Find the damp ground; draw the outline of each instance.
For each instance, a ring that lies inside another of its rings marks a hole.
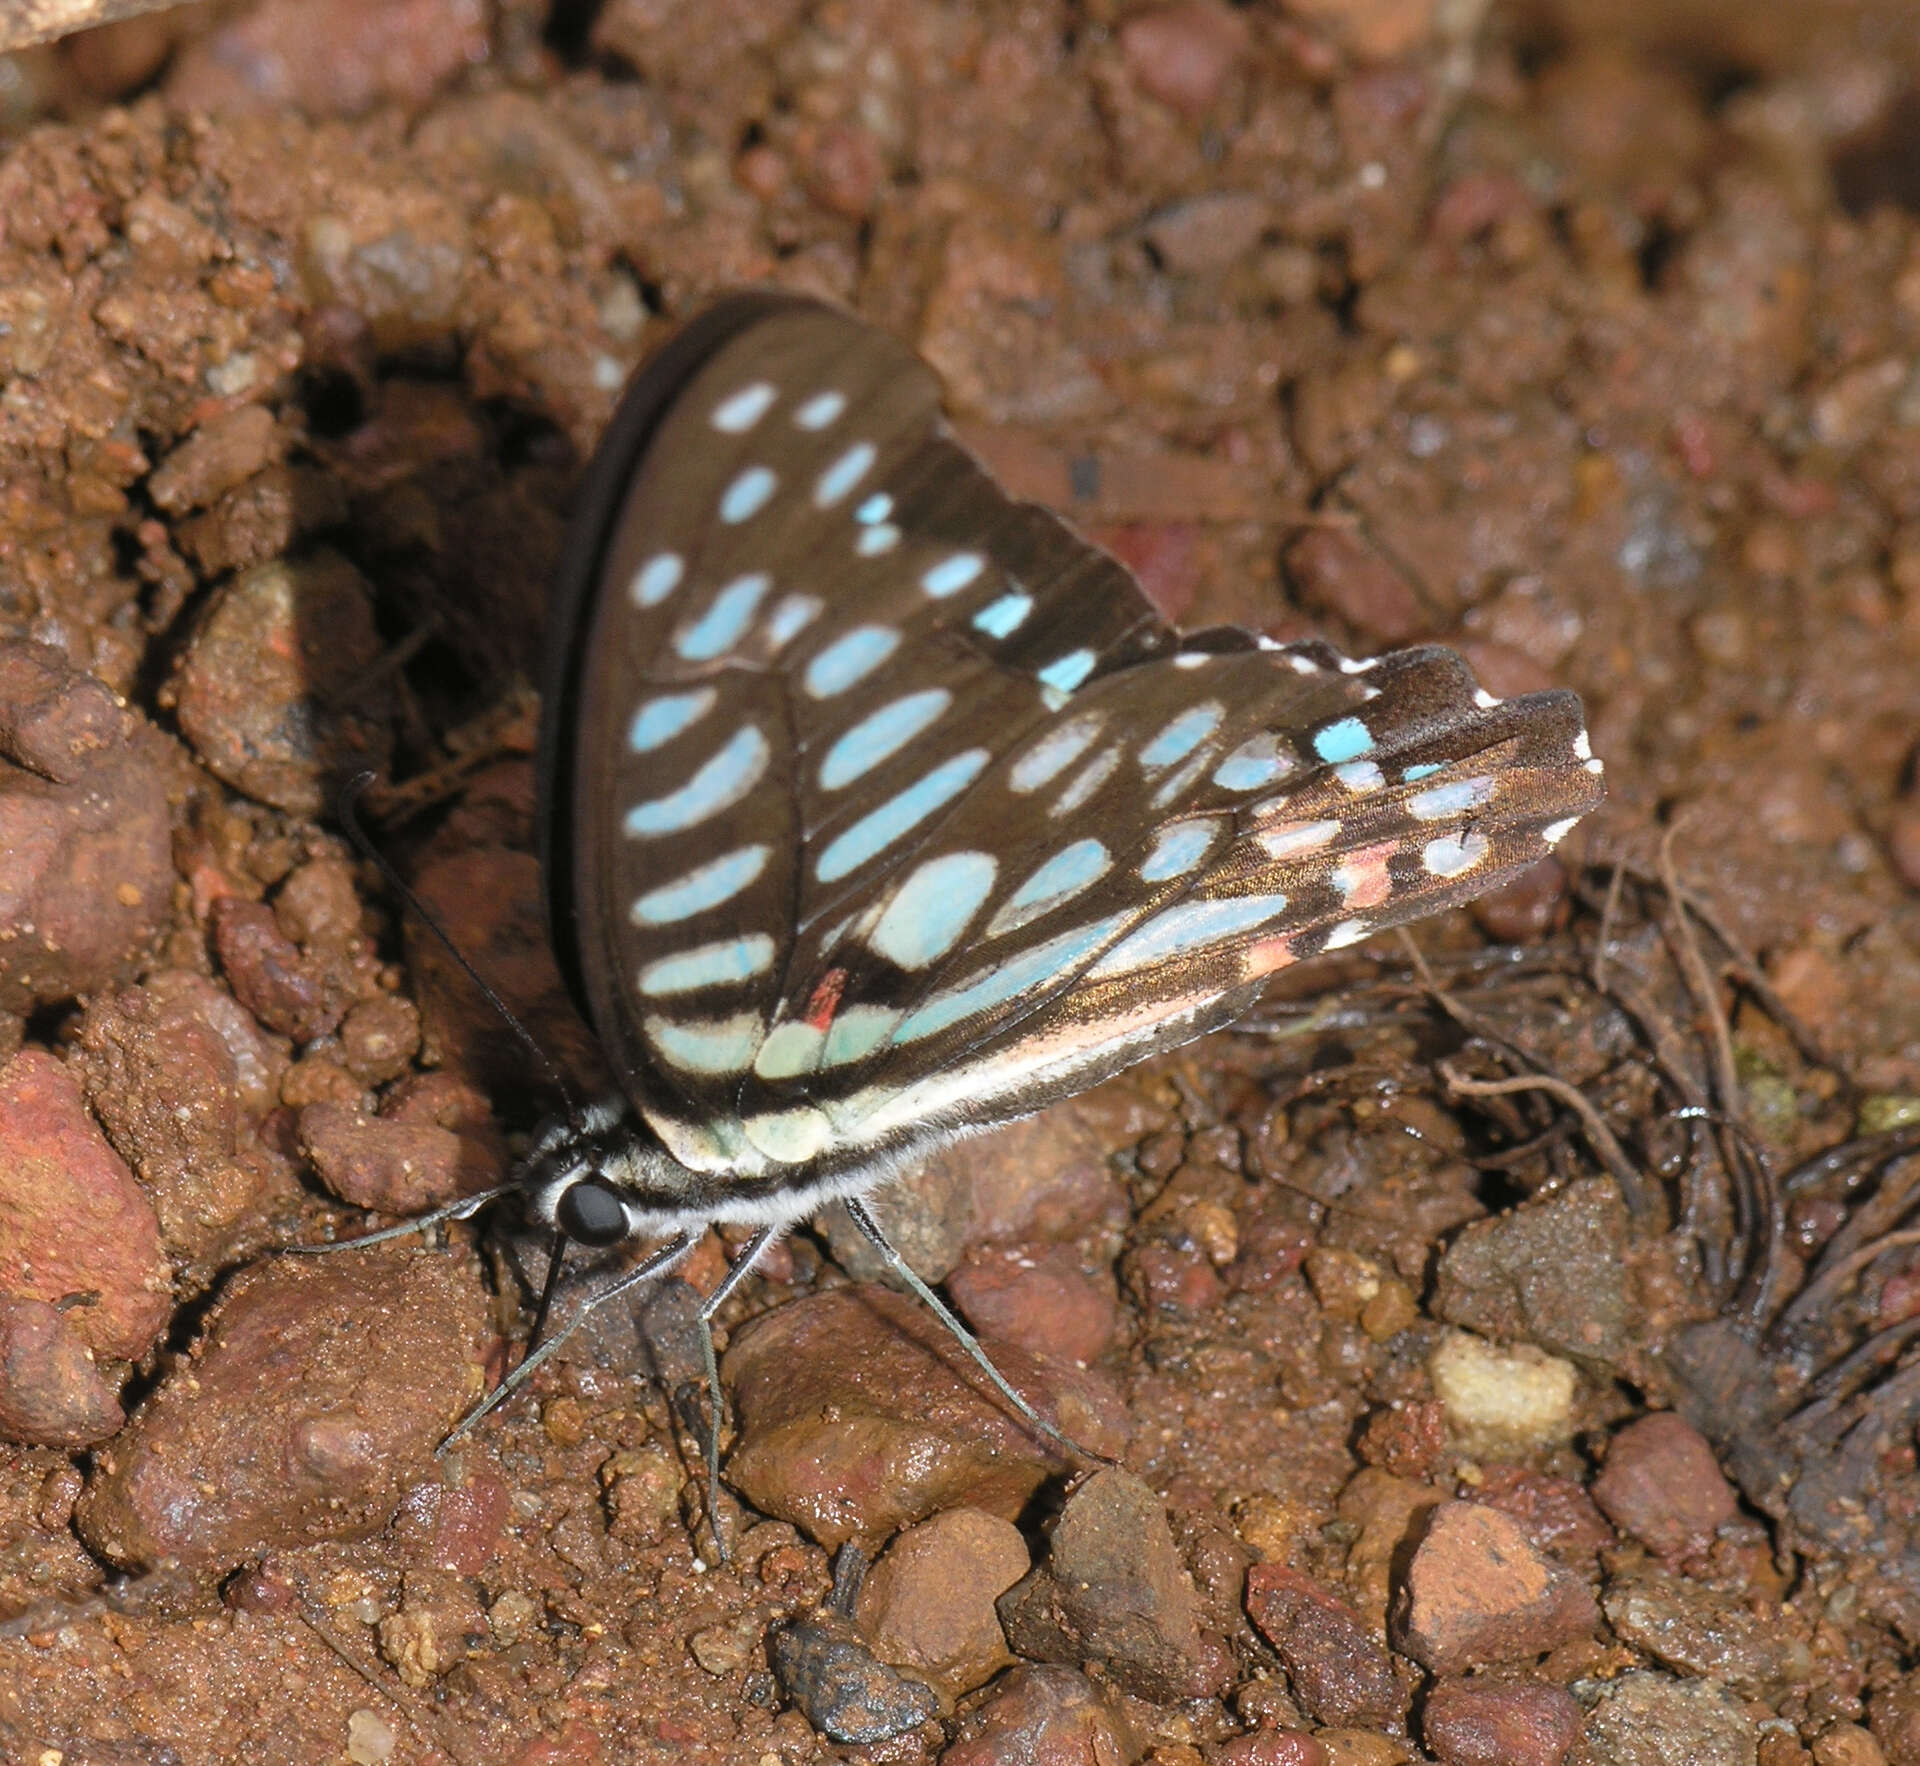
[[[1920,1249],[1920,188],[1913,175],[1919,46],[1904,7],[1253,5],[950,7],[882,0],[823,5],[307,8],[271,1],[155,15],[0,66],[0,1409],[0,1677],[5,1754],[39,1762],[1136,1762],[1184,1766],[1920,1763]],[[1133,565],[1168,616],[1374,650],[1439,638],[1503,696],[1560,681],[1582,691],[1611,798],[1553,864],[1470,912],[1293,972],[1249,1024],[936,1161],[882,1201],[888,1225],[1048,1414],[1114,1464],[1068,1461],[1003,1412],[834,1217],[794,1236],[723,1314],[726,1488],[707,1513],[692,1311],[725,1265],[717,1239],[640,1311],[601,1321],[518,1402],[438,1459],[443,1432],[516,1352],[540,1255],[499,1224],[321,1260],[274,1256],[495,1183],[553,1099],[444,957],[340,837],[334,794],[362,766],[380,843],[583,1085],[596,1060],[545,956],[529,836],[543,604],[576,477],[630,369],[711,295],[760,280],[843,299],[915,343],[947,377],[961,431],[1017,494],[1050,502]]]

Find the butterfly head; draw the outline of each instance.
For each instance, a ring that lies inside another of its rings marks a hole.
[[[632,1113],[615,1104],[598,1104],[543,1126],[519,1177],[529,1224],[556,1231],[572,1241],[595,1250],[676,1228],[680,1219],[674,1199],[683,1191],[689,1175]]]

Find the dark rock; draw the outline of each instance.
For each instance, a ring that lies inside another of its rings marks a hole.
[[[1168,1704],[1210,1693],[1213,1664],[1197,1630],[1198,1599],[1176,1547],[1161,1503],[1140,1479],[1118,1467],[1096,1472],[1071,1493],[1050,1532],[1046,1562],[997,1603],[1008,1639],[1017,1653],[1031,1658],[1080,1665],[1098,1663],[1125,1691]]]
[[[1108,1766],[1135,1756],[1126,1731],[1084,1675],[1066,1667],[1021,1664],[998,1681],[990,1698],[963,1717],[941,1759],[942,1766],[1005,1766],[1016,1761],[1025,1766]]]
[[[880,1743],[914,1728],[938,1714],[941,1700],[933,1688],[892,1668],[874,1656],[856,1634],[850,1621],[833,1612],[821,1612],[781,1625],[770,1634],[769,1646],[774,1668],[786,1696],[822,1734],[840,1743]]]
[[[1613,1437],[1604,1467],[1591,1486],[1594,1499],[1614,1524],[1663,1557],[1680,1558],[1705,1550],[1718,1528],[1738,1512],[1734,1491],[1720,1470],[1707,1440],[1679,1415],[1660,1411],[1629,1424]]]
[[[0,1440],[23,1444],[73,1448],[88,1446],[114,1433],[125,1420],[114,1391],[97,1369],[90,1349],[57,1309],[41,1300],[0,1296]]]
[[[948,1294],[974,1331],[1019,1345],[1030,1352],[1087,1365],[1110,1345],[1117,1323],[1117,1293],[1110,1273],[1102,1279],[1087,1275],[1075,1250],[1063,1245],[975,1246],[947,1277]]]
[[[878,1540],[941,1509],[970,1506],[1013,1518],[1040,1484],[1067,1464],[1064,1449],[1033,1433],[1001,1400],[956,1342],[918,1302],[874,1286],[820,1292],[760,1315],[737,1332],[722,1365],[740,1427],[728,1465],[728,1479],[762,1512],[789,1520],[831,1549],[850,1539]],[[1124,1442],[1124,1411],[1110,1387],[1093,1374],[1035,1360],[1010,1345],[985,1345],[1002,1374],[1057,1426],[1094,1452],[1116,1453]]]
[[[1503,1342],[1523,1341],[1613,1373],[1631,1352],[1628,1284],[1622,1278],[1630,1240],[1628,1213],[1611,1179],[1580,1179],[1553,1195],[1466,1226],[1445,1250],[1438,1268],[1432,1310],[1436,1316]]]
[[[915,1672],[954,1698],[981,1685],[1011,1661],[994,1601],[1029,1571],[1029,1553],[1018,1529],[1005,1519],[969,1508],[941,1513],[897,1535],[864,1579],[854,1612],[858,1627],[880,1659]]]
[[[221,590],[207,609],[180,660],[170,690],[181,730],[211,773],[244,794],[297,815],[313,816],[331,808],[344,783],[360,770],[384,768],[390,744],[386,690],[370,680],[381,651],[367,584],[351,564],[335,553],[319,551],[297,561],[278,559],[247,570]]]
[[[431,1473],[434,1447],[484,1385],[485,1295],[471,1262],[445,1253],[391,1250],[272,1261],[244,1272],[226,1292],[186,1363],[166,1378],[119,1438],[100,1452],[76,1518],[82,1537],[103,1557],[132,1568],[173,1557],[188,1565],[218,1565],[276,1546],[367,1534],[385,1523],[404,1490]]]
[[[1254,1623],[1278,1653],[1299,1704],[1320,1723],[1397,1727],[1403,1719],[1408,1695],[1394,1674],[1388,1652],[1351,1607],[1308,1575],[1279,1563],[1255,1565],[1247,1575],[1247,1610]]]
[[[1422,1733],[1428,1749],[1443,1766],[1561,1766],[1581,1733],[1581,1709],[1563,1688],[1538,1681],[1447,1680],[1435,1685],[1427,1694],[1422,1715]]]
[[[1592,1630],[1600,1617],[1586,1584],[1535,1550],[1518,1524],[1496,1511],[1472,1503],[1452,1502],[1436,1507],[1409,1564],[1395,1614],[1395,1645],[1436,1674],[1458,1673],[1471,1666],[1539,1655]]]
[[[1786,1683],[1809,1679],[1813,1665],[1804,1647],[1734,1594],[1648,1566],[1611,1578],[1600,1599],[1607,1619],[1622,1640],[1683,1675],[1721,1682],[1746,1697],[1776,1700]]]
[[[71,1071],[46,1052],[28,1048],[0,1070],[0,1284],[14,1297],[40,1300],[61,1309],[65,1324],[97,1355],[129,1359],[143,1355],[161,1331],[173,1307],[172,1283],[153,1208],[138,1183],[88,1114]]]
[[[1589,1713],[1585,1725],[1585,1743],[1594,1766],[1755,1766],[1757,1748],[1755,1723],[1741,1705],[1719,1687],[1701,1681],[1678,1681],[1657,1673],[1635,1671],[1612,1683]]]
[[[18,1014],[89,991],[118,977],[165,919],[173,880],[167,774],[162,739],[136,715],[120,706],[103,684],[71,668],[57,650],[33,642],[0,643],[0,853],[0,1011]]]

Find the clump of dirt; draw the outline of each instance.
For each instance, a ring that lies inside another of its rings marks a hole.
[[[1920,1762],[1920,1248],[1920,230],[1903,164],[1920,53],[1897,5],[1610,7],[1503,11],[1433,4],[760,5],[258,4],[158,13],[0,64],[0,1437],[0,1738],[22,1759],[465,1761],[1151,1760],[1157,1766]],[[1379,648],[1448,641],[1496,694],[1578,686],[1613,795],[1555,861],[1462,915],[1289,972],[1251,1023],[911,1173],[875,1210],[1051,1419],[1119,1464],[1078,1467],[1007,1413],[832,1211],[776,1251],[722,1312],[726,1485],[709,1514],[694,1316],[732,1248],[712,1234],[676,1276],[574,1339],[517,1401],[435,1460],[445,1427],[514,1354],[544,1252],[500,1225],[315,1261],[269,1254],[491,1189],[551,1101],[522,1051],[343,835],[333,806],[359,770],[379,843],[578,1084],[598,1065],[544,945],[532,844],[534,704],[549,585],[579,472],[633,366],[716,292],[756,281],[837,297],[912,340],[946,375],[962,434],[1017,494],[1053,503],[1131,565],[1168,617]]]

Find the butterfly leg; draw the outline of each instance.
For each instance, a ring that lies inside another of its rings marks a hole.
[[[703,1304],[698,1314],[704,1375],[709,1392],[709,1428],[705,1449],[709,1520],[722,1562],[729,1557],[719,1521],[720,1437],[723,1418],[723,1403],[712,1332],[712,1319],[748,1275],[782,1228],[768,1225],[755,1234]]]
[[[461,1418],[436,1451],[442,1455],[472,1431],[484,1417],[514,1395],[540,1366],[560,1349],[598,1307],[646,1281],[666,1273],[693,1249],[694,1235],[682,1233],[652,1253],[643,1262],[582,1303],[572,1319],[552,1337],[530,1349],[521,1362]]]
[[[996,1368],[977,1339],[896,1250],[860,1198],[848,1196],[843,1204],[856,1226],[881,1254],[891,1269],[944,1326],[1026,1423],[1074,1456],[1104,1464],[1114,1463],[1105,1456],[1083,1447],[1037,1413],[1031,1405]]]
[[[517,1182],[510,1182],[472,1194],[413,1218],[398,1226],[350,1239],[318,1244],[297,1244],[283,1247],[288,1254],[319,1255],[360,1249],[418,1234],[447,1221],[469,1218],[487,1204],[517,1189]]]

